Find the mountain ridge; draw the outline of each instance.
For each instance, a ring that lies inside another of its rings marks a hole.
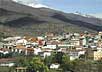
[[[101,20],[97,18],[89,18],[78,15],[71,13],[66,13],[59,11],[47,8],[33,8],[25,5],[19,4],[10,0],[11,1],[8,1],[0,0],[0,26],[6,27],[6,30],[5,28],[1,31],[7,31],[8,28],[10,32],[8,33],[12,32],[12,34],[23,35],[27,34],[29,35],[33,35],[34,33],[37,34],[41,34],[47,32],[53,32],[57,33],[68,32],[82,32],[86,30],[90,32],[94,32],[101,31],[102,29],[101,30],[102,24],[102,20]],[[14,30],[15,32],[12,31]]]

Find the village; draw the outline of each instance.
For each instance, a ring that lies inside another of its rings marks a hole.
[[[64,33],[61,35],[57,35],[53,33],[46,33],[45,36],[39,36],[35,37],[27,36],[20,36],[8,37],[3,39],[3,42],[0,42],[0,53],[5,54],[3,55],[8,54],[10,53],[23,55],[28,56],[32,56],[37,55],[41,57],[42,58],[46,58],[47,56],[51,56],[52,52],[61,52],[67,54],[70,58],[71,62],[72,61],[76,59],[80,58],[84,56],[86,60],[92,60],[94,61],[102,59],[102,32],[94,33],[88,33],[87,31],[83,33]],[[0,62],[0,66],[12,66],[15,64],[13,63],[3,63],[1,60]],[[57,64],[53,64],[49,67],[52,68],[57,68],[61,65]],[[1,56],[0,58],[2,59]]]

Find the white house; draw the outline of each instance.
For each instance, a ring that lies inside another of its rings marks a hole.
[[[34,48],[34,54],[37,55],[41,52],[42,52],[41,48]]]
[[[100,60],[102,57],[102,49],[100,50],[94,51],[93,56],[94,56],[94,60]]]
[[[1,51],[0,49],[0,53],[6,54],[10,53],[7,51]]]
[[[43,53],[44,58],[47,56],[51,56],[51,52],[47,52],[47,51]]]
[[[4,66],[5,68],[5,66],[10,67],[14,66],[16,64],[12,63],[4,63],[0,64],[0,66]]]
[[[60,66],[60,64],[51,64],[50,67],[52,69],[58,69]]]
[[[56,49],[57,46],[55,45],[46,45],[48,46],[44,46],[41,48],[48,49]]]
[[[37,37],[38,40],[44,40],[44,37],[38,36],[40,37]]]
[[[26,45],[28,41],[24,39],[19,39],[21,40],[17,40],[16,43],[17,44],[22,44]]]
[[[39,55],[43,58],[50,56],[51,56],[51,51],[41,51],[43,52],[39,52]]]
[[[21,37],[19,36],[15,37],[9,37],[4,39],[4,41],[15,41],[19,39],[21,39]]]
[[[69,53],[70,59],[70,60],[74,60],[78,58],[79,58],[80,55],[84,55],[85,53],[85,51],[73,51],[75,52],[71,52]]]

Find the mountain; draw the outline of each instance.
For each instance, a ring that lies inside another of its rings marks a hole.
[[[48,8],[42,7],[44,8],[35,8],[25,5],[15,2],[11,0],[0,0],[0,32],[3,32],[7,34],[16,35],[39,35],[43,33],[50,32],[58,33],[67,32],[82,32],[86,31],[86,30],[90,32],[94,32],[101,31],[102,29],[102,20],[94,17],[86,17],[81,15],[70,13],[66,13],[59,11]]]
[[[51,8],[47,6],[39,3],[38,4],[37,0],[11,0],[20,4],[21,4],[25,5],[36,8]]]

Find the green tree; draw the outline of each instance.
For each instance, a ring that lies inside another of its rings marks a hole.
[[[52,58],[54,57],[50,56],[46,56],[44,60],[44,64],[48,66],[48,68],[49,68],[52,62]]]
[[[62,62],[61,67],[63,70],[63,72],[68,71],[72,71],[72,65],[70,59],[70,57],[66,54],[65,53],[62,57]]]
[[[0,58],[3,58],[4,56],[4,54],[2,53],[0,53]]]
[[[82,54],[82,55],[79,56],[79,59],[84,60],[86,59],[86,56]]]
[[[45,65],[44,64],[44,63],[40,57],[34,57],[30,62],[29,70],[30,69],[34,69],[35,71],[44,72],[48,72],[49,71],[47,66]]]
[[[15,60],[16,64],[15,62],[16,66],[27,67],[29,66],[29,59],[26,57],[20,56],[22,57],[16,57],[16,62]]]

